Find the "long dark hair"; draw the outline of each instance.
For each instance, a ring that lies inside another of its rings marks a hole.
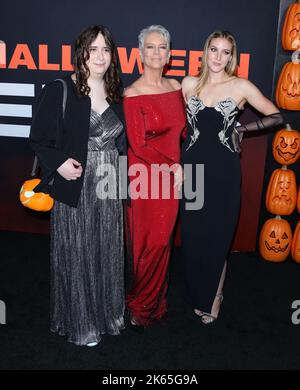
[[[76,88],[78,95],[88,95],[90,92],[90,88],[87,83],[88,77],[90,76],[90,72],[86,63],[89,59],[89,48],[94,40],[96,39],[99,33],[103,36],[106,44],[109,48],[111,52],[111,63],[104,76],[104,84],[106,92],[110,101],[120,101],[121,97],[120,79],[117,61],[116,47],[111,34],[107,28],[101,25],[96,25],[87,28],[81,32],[75,42],[75,49],[73,61],[76,79]]]

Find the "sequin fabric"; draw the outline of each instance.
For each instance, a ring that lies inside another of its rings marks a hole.
[[[55,202],[51,217],[51,331],[67,336],[68,340],[78,345],[85,345],[92,342],[100,342],[102,334],[118,335],[124,327],[124,262],[122,202],[118,199],[99,199],[102,190],[99,184],[101,177],[101,169],[106,163],[116,168],[116,180],[110,180],[111,191],[118,192],[118,154],[115,145],[115,140],[124,128],[113,111],[109,106],[101,115],[92,109],[90,119],[90,130],[87,161],[83,185],[78,206],[74,208],[59,202]]]
[[[128,257],[131,261],[132,282],[126,298],[129,311],[132,318],[136,324],[148,326],[162,318],[167,311],[167,296],[169,263],[172,243],[172,238],[178,211],[178,200],[174,195],[174,176],[162,171],[158,172],[157,164],[167,167],[180,162],[180,142],[186,126],[186,115],[181,90],[151,95],[142,95],[124,99],[124,108],[129,146],[128,151],[128,163],[129,169],[139,166],[143,174],[135,173],[130,174],[131,204],[126,211],[128,245],[130,249]],[[166,187],[170,191],[163,191]],[[134,187],[138,187],[137,192]],[[137,197],[132,196],[137,193]],[[135,184],[139,181],[140,185]]]

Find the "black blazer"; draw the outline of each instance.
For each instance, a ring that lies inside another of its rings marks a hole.
[[[37,103],[36,112],[33,118],[29,139],[30,145],[35,152],[38,158],[42,173],[41,183],[35,189],[36,192],[49,192],[54,199],[67,204],[71,206],[76,207],[78,203],[83,181],[87,157],[87,148],[89,135],[89,131],[91,107],[91,99],[87,96],[78,96],[76,92],[75,85],[70,76],[64,78],[67,84],[67,101],[63,120],[62,104],[63,98],[63,84],[59,81],[55,81],[48,84],[44,87],[38,99]],[[68,181],[58,174],[57,168],[69,158],[74,158],[82,164],[83,170],[81,177],[76,180]],[[127,155],[127,143],[124,129],[116,141],[116,145],[120,154]],[[124,126],[124,116],[122,107],[122,103],[112,103],[111,106]],[[48,182],[52,182],[51,186]]]

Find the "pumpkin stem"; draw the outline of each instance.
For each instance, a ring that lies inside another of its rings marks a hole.
[[[286,126],[286,130],[291,131],[292,129],[289,123],[287,123]],[[300,0],[299,0],[299,1],[300,1]]]
[[[293,64],[299,64],[300,62],[300,50],[295,50],[292,55],[291,58]]]
[[[287,170],[287,165],[282,165],[282,168],[281,169],[285,171]]]
[[[275,218],[277,220],[281,220],[281,216],[280,215],[276,215]]]

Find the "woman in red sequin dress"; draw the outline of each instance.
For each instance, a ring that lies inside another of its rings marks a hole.
[[[170,54],[170,36],[167,30],[161,26],[151,26],[141,31],[139,38],[139,46],[141,58],[144,66],[144,74],[125,90],[124,107],[128,141],[128,157],[131,201],[131,205],[127,209],[128,240],[130,244],[128,248],[132,258],[131,271],[132,282],[126,298],[128,308],[130,312],[132,324],[146,326],[161,318],[167,312],[167,303],[166,299],[168,270],[173,232],[177,217],[178,209],[178,184],[180,184],[182,172],[179,164],[180,158],[180,141],[186,125],[186,117],[184,104],[179,83],[175,80],[162,77],[164,67],[169,62]]]

